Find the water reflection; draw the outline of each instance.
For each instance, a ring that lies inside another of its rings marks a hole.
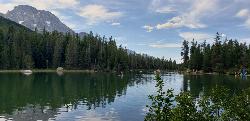
[[[231,90],[231,93],[236,93],[239,91],[250,87],[250,80],[246,78],[244,79],[243,79],[239,77],[230,76],[222,75],[185,75],[183,79],[183,90],[186,91],[188,91],[187,90],[191,92],[191,94],[197,97],[202,93],[202,94],[209,95],[209,94],[213,88],[214,88],[217,86],[222,86]]]
[[[5,114],[6,118],[9,115],[16,115],[12,118],[19,117],[20,114],[25,114],[20,117],[28,118],[34,116],[36,117],[31,118],[38,120],[45,119],[51,117],[56,114],[57,109],[62,107],[66,109],[66,113],[70,110],[75,109],[81,104],[85,105],[85,108],[89,110],[98,107],[104,108],[107,104],[114,102],[115,98],[126,94],[126,89],[128,85],[133,86],[133,79],[131,79],[134,75],[127,75],[122,78],[112,74],[92,74],[74,73],[70,73],[58,76],[56,73],[36,73],[29,76],[26,76],[22,74],[17,74],[11,73],[9,74],[0,74],[0,114]],[[38,114],[43,114],[43,116],[35,115]],[[139,83],[137,79],[135,82]],[[47,112],[49,108],[50,112]]]
[[[54,73],[33,73],[32,75],[26,76],[22,74],[12,73],[2,73],[0,76],[0,119],[19,120],[66,120],[64,121],[73,120],[111,120],[136,121],[143,120],[146,110],[145,105],[150,103],[147,96],[156,92],[155,86],[154,75],[150,74],[124,74],[122,78],[114,74],[102,73],[89,74],[83,73],[65,73],[61,75]],[[173,73],[167,73],[162,75],[162,77],[165,82],[164,90],[165,89],[173,88],[176,95],[181,91],[190,91],[192,95],[198,97],[202,94],[208,94],[216,86],[222,85],[232,90],[232,94],[241,89],[250,87],[250,79],[243,80],[239,77],[235,78],[234,76],[220,76],[208,75],[190,76]]]

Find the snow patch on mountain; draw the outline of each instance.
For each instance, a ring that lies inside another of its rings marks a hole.
[[[21,24],[25,21],[20,21],[17,23]]]

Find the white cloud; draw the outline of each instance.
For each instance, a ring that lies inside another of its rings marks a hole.
[[[250,28],[250,11],[247,9],[242,9],[236,14],[236,18],[237,17],[244,19],[245,19],[245,21],[244,26],[245,26],[249,28]]]
[[[2,4],[0,2],[0,12],[5,14],[5,12],[6,14],[8,10],[12,10],[14,8],[15,4],[10,3]]]
[[[78,14],[80,16],[85,18],[85,20],[86,18],[89,25],[90,25],[105,21],[107,21],[111,20],[116,19],[122,16],[124,14],[121,12],[116,12],[108,10],[107,8],[101,5],[88,5],[81,8],[80,9],[80,10]]]
[[[155,48],[180,48],[181,46],[180,42],[179,44],[175,43],[152,43],[148,46]]]
[[[110,25],[115,26],[119,26],[121,24],[117,22],[115,22]]]
[[[210,14],[216,10],[217,6],[217,0],[190,0],[191,3],[192,1],[192,7],[187,10],[183,11],[181,15],[176,16],[170,19],[166,22],[162,24],[157,24],[156,27],[158,29],[177,28],[183,27],[194,28],[202,28],[206,27],[206,25],[200,22],[202,17],[203,17],[208,14]]]
[[[172,13],[177,11],[172,7],[168,6],[164,6],[164,7],[157,8],[155,11],[155,12],[160,13]]]
[[[188,41],[192,41],[194,39],[196,41],[205,41],[203,40],[211,41],[213,37],[212,35],[206,33],[194,32],[181,32],[183,33],[179,33],[179,36],[183,39]]]
[[[58,3],[61,5],[67,6],[71,6],[78,5],[80,2],[77,0],[58,0]]]
[[[152,32],[154,28],[155,27],[153,27],[149,25],[146,25],[141,28],[147,29],[145,30],[148,32]]]
[[[248,9],[243,9],[239,11],[236,15],[238,17],[249,17],[250,14],[248,13],[250,13]]]
[[[22,5],[29,5],[34,7],[38,9],[47,10],[52,10],[60,8],[73,8],[78,5],[79,5],[80,2],[77,0],[11,0],[7,3],[1,3],[0,1],[1,12],[5,13],[9,10],[11,10],[15,7],[13,6]]]
[[[157,24],[156,27],[158,29],[174,28],[184,27],[193,28],[203,28],[207,26],[201,23],[199,23],[199,21],[192,18],[190,18],[186,16],[177,16],[175,17],[174,17],[166,22],[166,23],[161,24]]]

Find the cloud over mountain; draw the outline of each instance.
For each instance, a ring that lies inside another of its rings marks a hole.
[[[124,14],[123,13],[118,11],[112,11],[101,5],[97,5],[93,4],[94,5],[89,5],[85,6],[79,10],[78,15],[85,18],[86,19],[87,19],[88,24],[93,24],[105,21],[107,21],[119,18],[120,17]]]

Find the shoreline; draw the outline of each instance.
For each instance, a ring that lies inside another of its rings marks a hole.
[[[112,73],[116,73],[116,71],[104,71],[100,70],[102,71],[89,70],[85,69],[86,70],[66,70],[58,71],[55,69],[35,69],[30,71],[32,71],[32,73],[56,73],[60,72],[65,73],[100,73],[105,72]],[[177,71],[177,73],[185,75],[194,75],[192,76],[198,75],[196,76],[201,75],[227,75],[234,76],[238,76],[240,75],[236,75],[227,73],[222,73],[212,72],[208,73],[202,72],[189,72],[181,71]],[[23,70],[0,70],[0,73],[24,73]],[[139,72],[138,70],[134,70],[133,72]],[[249,74],[245,76],[250,76],[250,74]]]
[[[30,71],[32,71],[32,73],[46,72],[50,73],[54,72],[52,73],[56,72],[54,73],[59,72],[75,72],[90,73],[94,73],[98,71],[90,70],[66,70],[60,71],[48,69],[35,69]],[[24,70],[0,70],[0,73],[24,73],[22,71]]]
[[[77,69],[76,70],[72,69],[70,70],[62,69],[64,70],[50,69],[30,69],[33,72],[32,73],[48,72],[49,73],[65,72],[68,73],[66,72],[72,73],[70,72],[75,73],[97,73],[102,72],[106,73],[104,72],[113,73],[121,73],[117,71],[112,70],[114,71],[97,70],[93,70],[85,69],[81,70]],[[28,69],[18,70],[12,69],[14,70],[0,70],[0,73],[25,73],[22,71],[29,70],[29,69]],[[148,70],[140,69],[136,69],[138,70],[133,70],[127,71],[129,70],[125,71],[120,71],[123,72],[141,72],[139,73],[144,72],[149,72],[147,71],[153,72],[153,70]]]
[[[198,75],[222,75],[235,76],[242,76],[240,75],[236,75],[228,72],[226,73],[210,72],[209,73],[205,72],[188,72],[180,71],[181,74],[186,75],[195,75],[193,76]],[[244,75],[248,77],[249,75],[250,77],[250,74],[246,74],[248,75]]]

